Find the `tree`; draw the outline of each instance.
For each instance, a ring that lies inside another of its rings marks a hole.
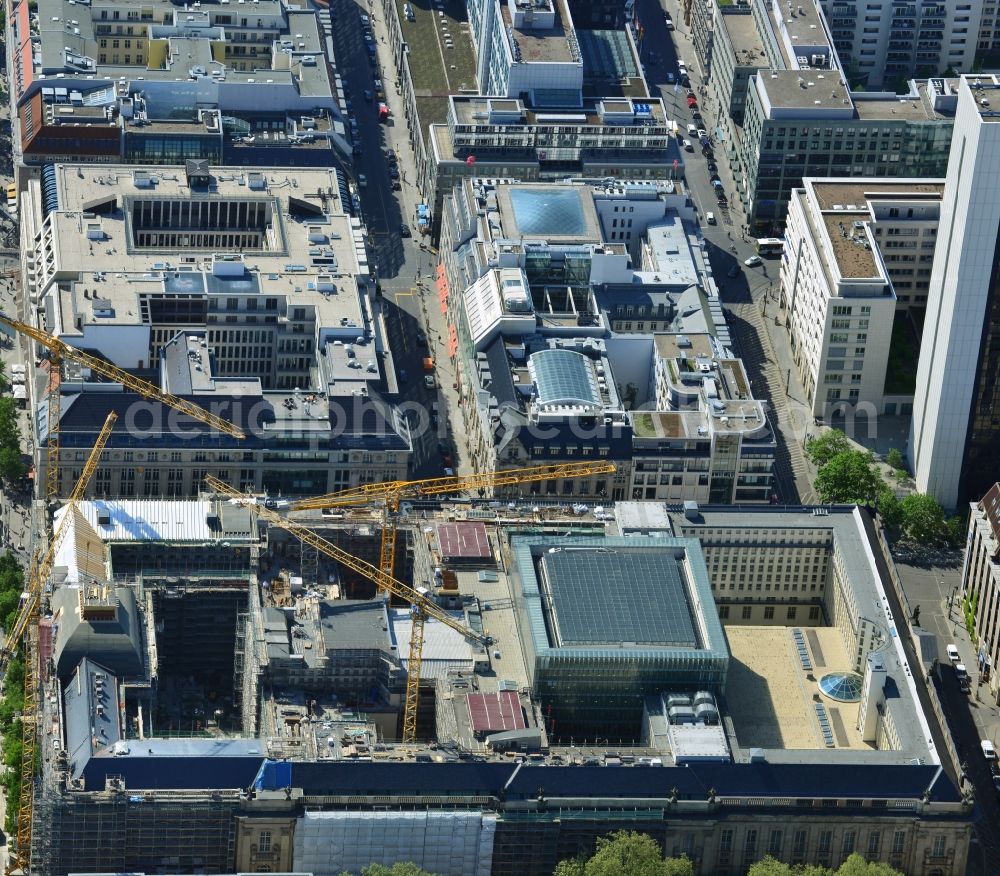
[[[416,864],[412,862],[397,862],[390,866],[377,863],[373,863],[361,869],[361,876],[434,876],[436,875],[422,869]],[[341,876],[352,876],[346,870]]]
[[[659,844],[649,835],[636,832],[619,831],[597,839],[595,854],[588,859],[582,856],[561,861],[556,867],[553,876],[693,876],[693,865],[687,857],[664,859]]]
[[[767,857],[751,866],[746,876],[795,876],[795,871],[791,866],[768,855]]]
[[[849,450],[835,455],[818,470],[814,485],[821,502],[825,503],[860,504],[870,504],[885,488],[885,484],[874,465],[871,454],[867,452]]]
[[[7,397],[0,399],[0,478],[10,482],[22,478],[26,470],[22,457],[20,428],[18,422],[17,408],[12,398]]]
[[[905,876],[902,872],[884,863],[866,861],[860,854],[854,853],[847,858],[836,871],[836,876]]]
[[[901,503],[893,491],[887,488],[880,491],[877,498],[878,511],[886,527],[894,530],[902,525],[903,519]]]
[[[897,471],[905,471],[906,467],[906,462],[902,453],[896,448],[891,448],[886,455],[886,463],[891,467]]]
[[[965,541],[967,533],[967,520],[961,515],[953,515],[948,518],[946,522],[947,534],[948,539],[951,545],[955,547],[961,547]]]
[[[836,429],[830,429],[811,439],[805,445],[805,453],[816,466],[823,466],[835,456],[841,453],[852,450],[852,445],[843,431]]]
[[[912,492],[901,500],[902,528],[908,539],[921,544],[935,544],[946,538],[948,533],[943,508],[931,495]]]

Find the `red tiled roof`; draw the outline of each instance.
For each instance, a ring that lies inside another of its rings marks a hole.
[[[484,732],[499,732],[526,729],[526,724],[518,696],[515,692],[506,691],[492,694],[471,694],[467,697],[473,731],[477,733]]]

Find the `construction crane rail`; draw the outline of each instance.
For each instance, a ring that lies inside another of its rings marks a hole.
[[[459,476],[433,478],[410,481],[391,481],[367,484],[350,489],[294,502],[291,510],[314,510],[353,506],[382,499],[394,504],[402,499],[448,494],[483,488],[488,488],[536,482],[560,478],[577,478],[595,475],[615,473],[616,465],[608,462],[582,462],[546,465]]]

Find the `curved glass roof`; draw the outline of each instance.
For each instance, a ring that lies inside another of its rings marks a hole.
[[[523,235],[536,235],[541,237],[582,235],[588,228],[580,200],[581,194],[577,188],[528,188],[514,187],[509,194],[519,232]]]
[[[824,675],[819,681],[819,687],[824,694],[833,699],[844,702],[856,702],[860,700],[863,682],[863,677],[857,673],[849,672],[835,672]]]
[[[582,354],[571,350],[551,349],[534,353],[529,360],[529,370],[537,389],[539,402],[544,405],[599,405],[601,400],[593,369],[587,358]]]

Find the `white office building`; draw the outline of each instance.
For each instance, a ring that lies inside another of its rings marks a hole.
[[[995,422],[1000,413],[1000,393],[995,382],[1000,359],[1000,297],[997,293],[1000,222],[1000,191],[995,183],[1000,172],[1000,77],[994,75],[962,76],[945,188],[939,236],[933,267],[918,371],[909,452],[918,490],[932,494],[948,509],[982,497],[996,479],[996,461],[1000,453],[1000,431]]]
[[[470,25],[477,56],[477,78],[481,94],[493,96],[524,97],[534,106],[578,106],[582,101],[583,78],[583,61],[569,9],[564,0],[472,0],[468,5]]]
[[[814,415],[820,417],[865,403],[869,414],[909,413],[912,402],[912,385],[900,385],[898,373],[887,371],[894,329],[904,335],[912,332],[907,312],[911,305],[923,306],[931,273],[943,185],[940,181],[900,180],[805,179],[803,187],[794,189],[789,205],[785,251],[780,270],[780,299],[797,369]]]

